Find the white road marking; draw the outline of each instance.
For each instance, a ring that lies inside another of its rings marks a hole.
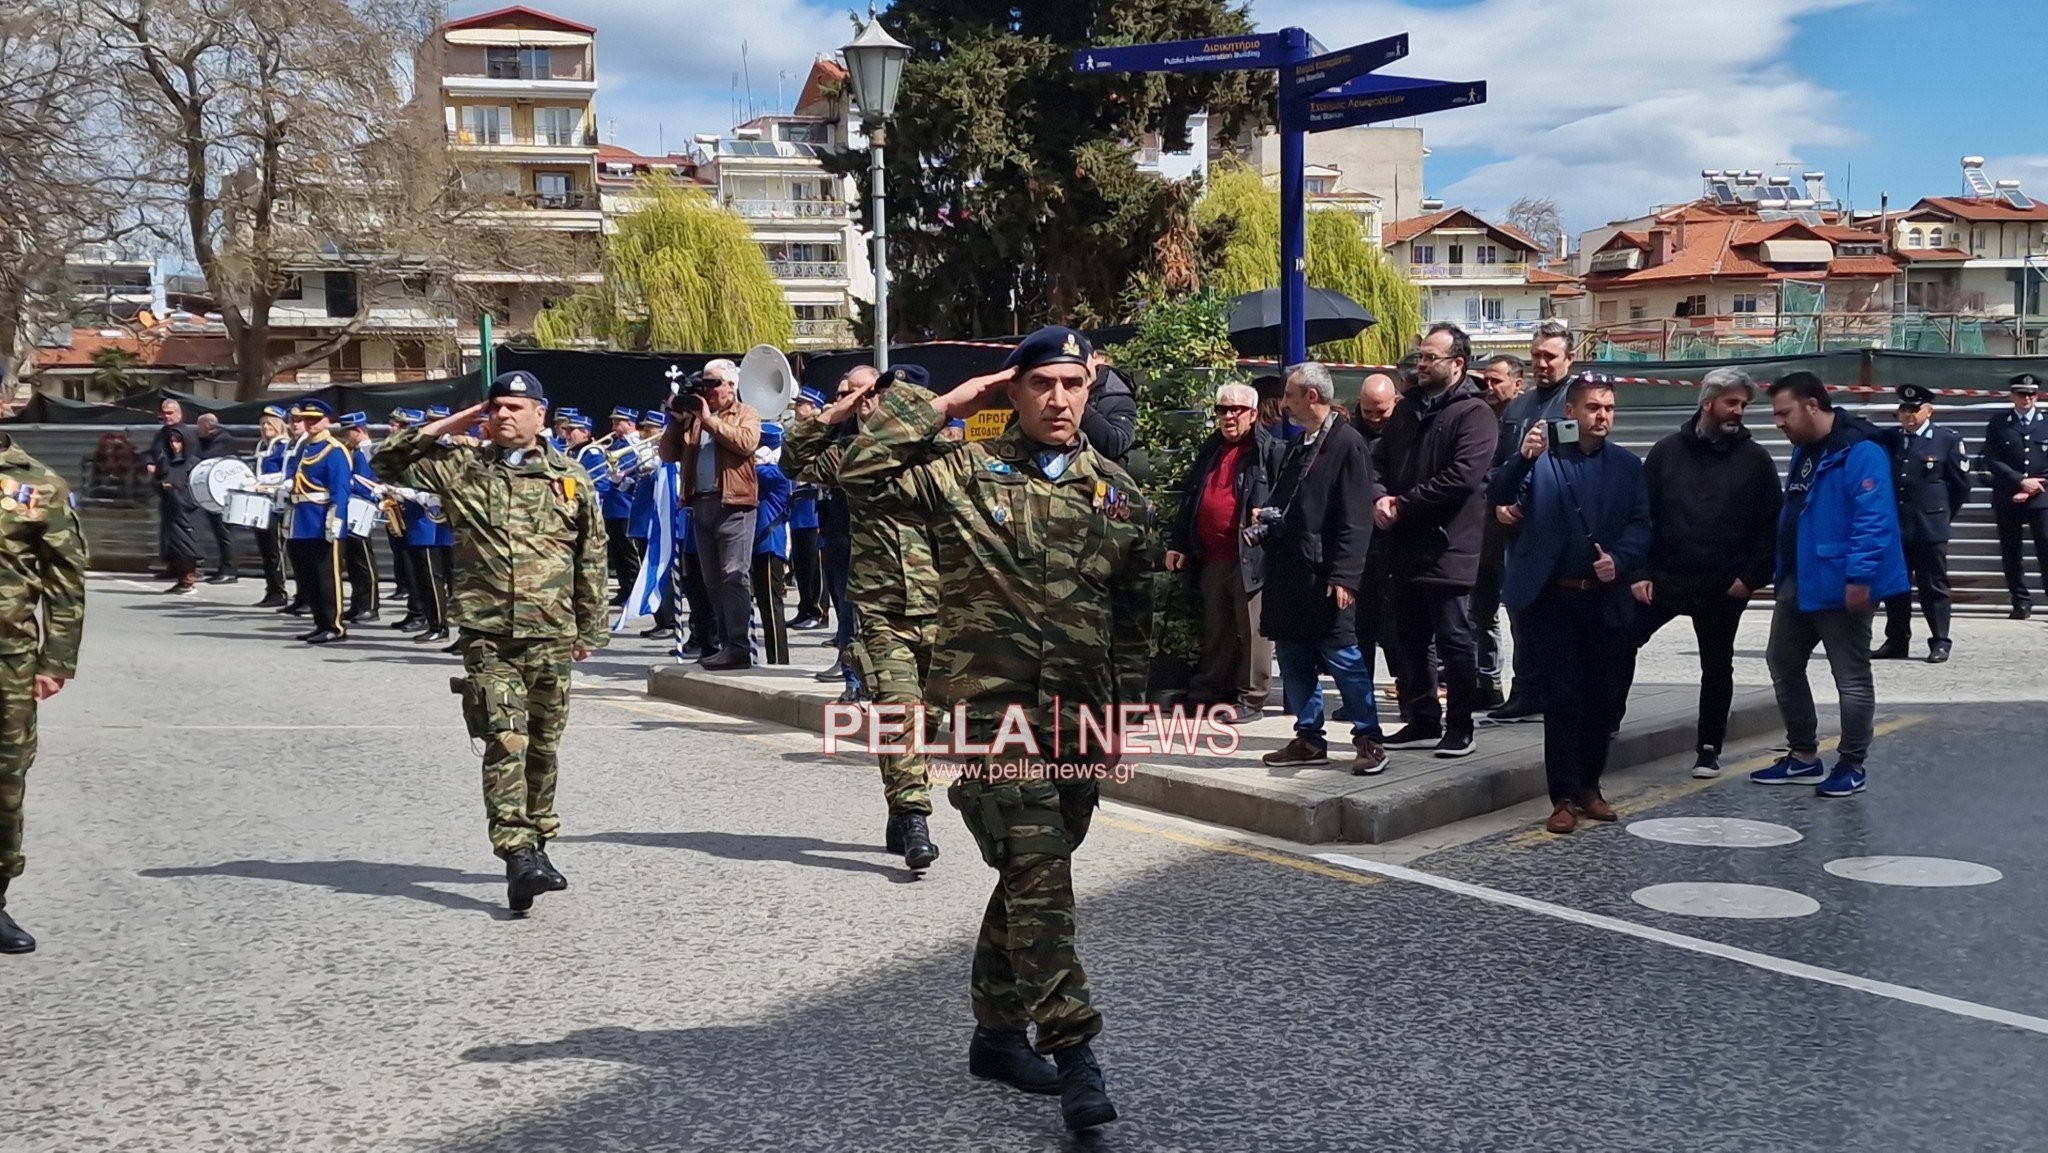
[[[1679,817],[1630,821],[1624,826],[1627,832],[1639,838],[1676,845],[1738,848],[1760,848],[1792,844],[1802,839],[1802,833],[1783,825],[1746,819],[1718,817]]]
[[[1631,894],[1631,900],[1653,910],[1678,915],[1732,919],[1778,919],[1808,916],[1821,910],[1819,902],[1801,893],[1772,886],[1707,881],[1662,883],[1641,888]]]
[[[1998,869],[1976,863],[1944,858],[1904,856],[1870,856],[1837,859],[1823,865],[1825,871],[1837,877],[1883,885],[1914,887],[1959,887],[1989,884],[2001,880],[2003,875]]]
[[[2048,1019],[2001,1009],[1897,984],[1846,973],[1514,894],[1409,868],[1342,854],[1317,854],[1328,863],[1428,887],[1573,923],[1597,928],[1778,973],[2048,1036]]]

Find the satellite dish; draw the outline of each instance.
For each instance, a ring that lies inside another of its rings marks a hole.
[[[798,385],[786,355],[774,345],[762,344],[749,349],[739,367],[738,398],[760,413],[765,420],[780,422],[785,418],[797,395]]]

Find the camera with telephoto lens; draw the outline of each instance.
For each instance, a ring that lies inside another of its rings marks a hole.
[[[1245,547],[1257,547],[1269,538],[1273,530],[1284,518],[1284,510],[1274,507],[1262,507],[1252,511],[1253,522],[1241,530],[1241,538]]]
[[[1546,421],[1546,435],[1549,448],[1554,449],[1566,444],[1578,444],[1580,440],[1579,421],[1566,419]]]

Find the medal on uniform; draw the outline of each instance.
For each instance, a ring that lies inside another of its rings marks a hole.
[[[991,518],[998,527],[1006,526],[1009,520],[1009,514],[1007,508],[1000,506],[996,506],[991,511]]]
[[[4,497],[0,497],[0,509],[9,512],[14,512],[19,511],[21,506],[11,495]]]

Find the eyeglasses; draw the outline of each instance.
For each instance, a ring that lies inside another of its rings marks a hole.
[[[1223,404],[1214,406],[1214,413],[1219,416],[1224,416],[1252,412],[1252,408],[1248,406]]]
[[[1456,359],[1454,356],[1442,355],[1426,352],[1419,352],[1414,354],[1417,364],[1428,364]]]

